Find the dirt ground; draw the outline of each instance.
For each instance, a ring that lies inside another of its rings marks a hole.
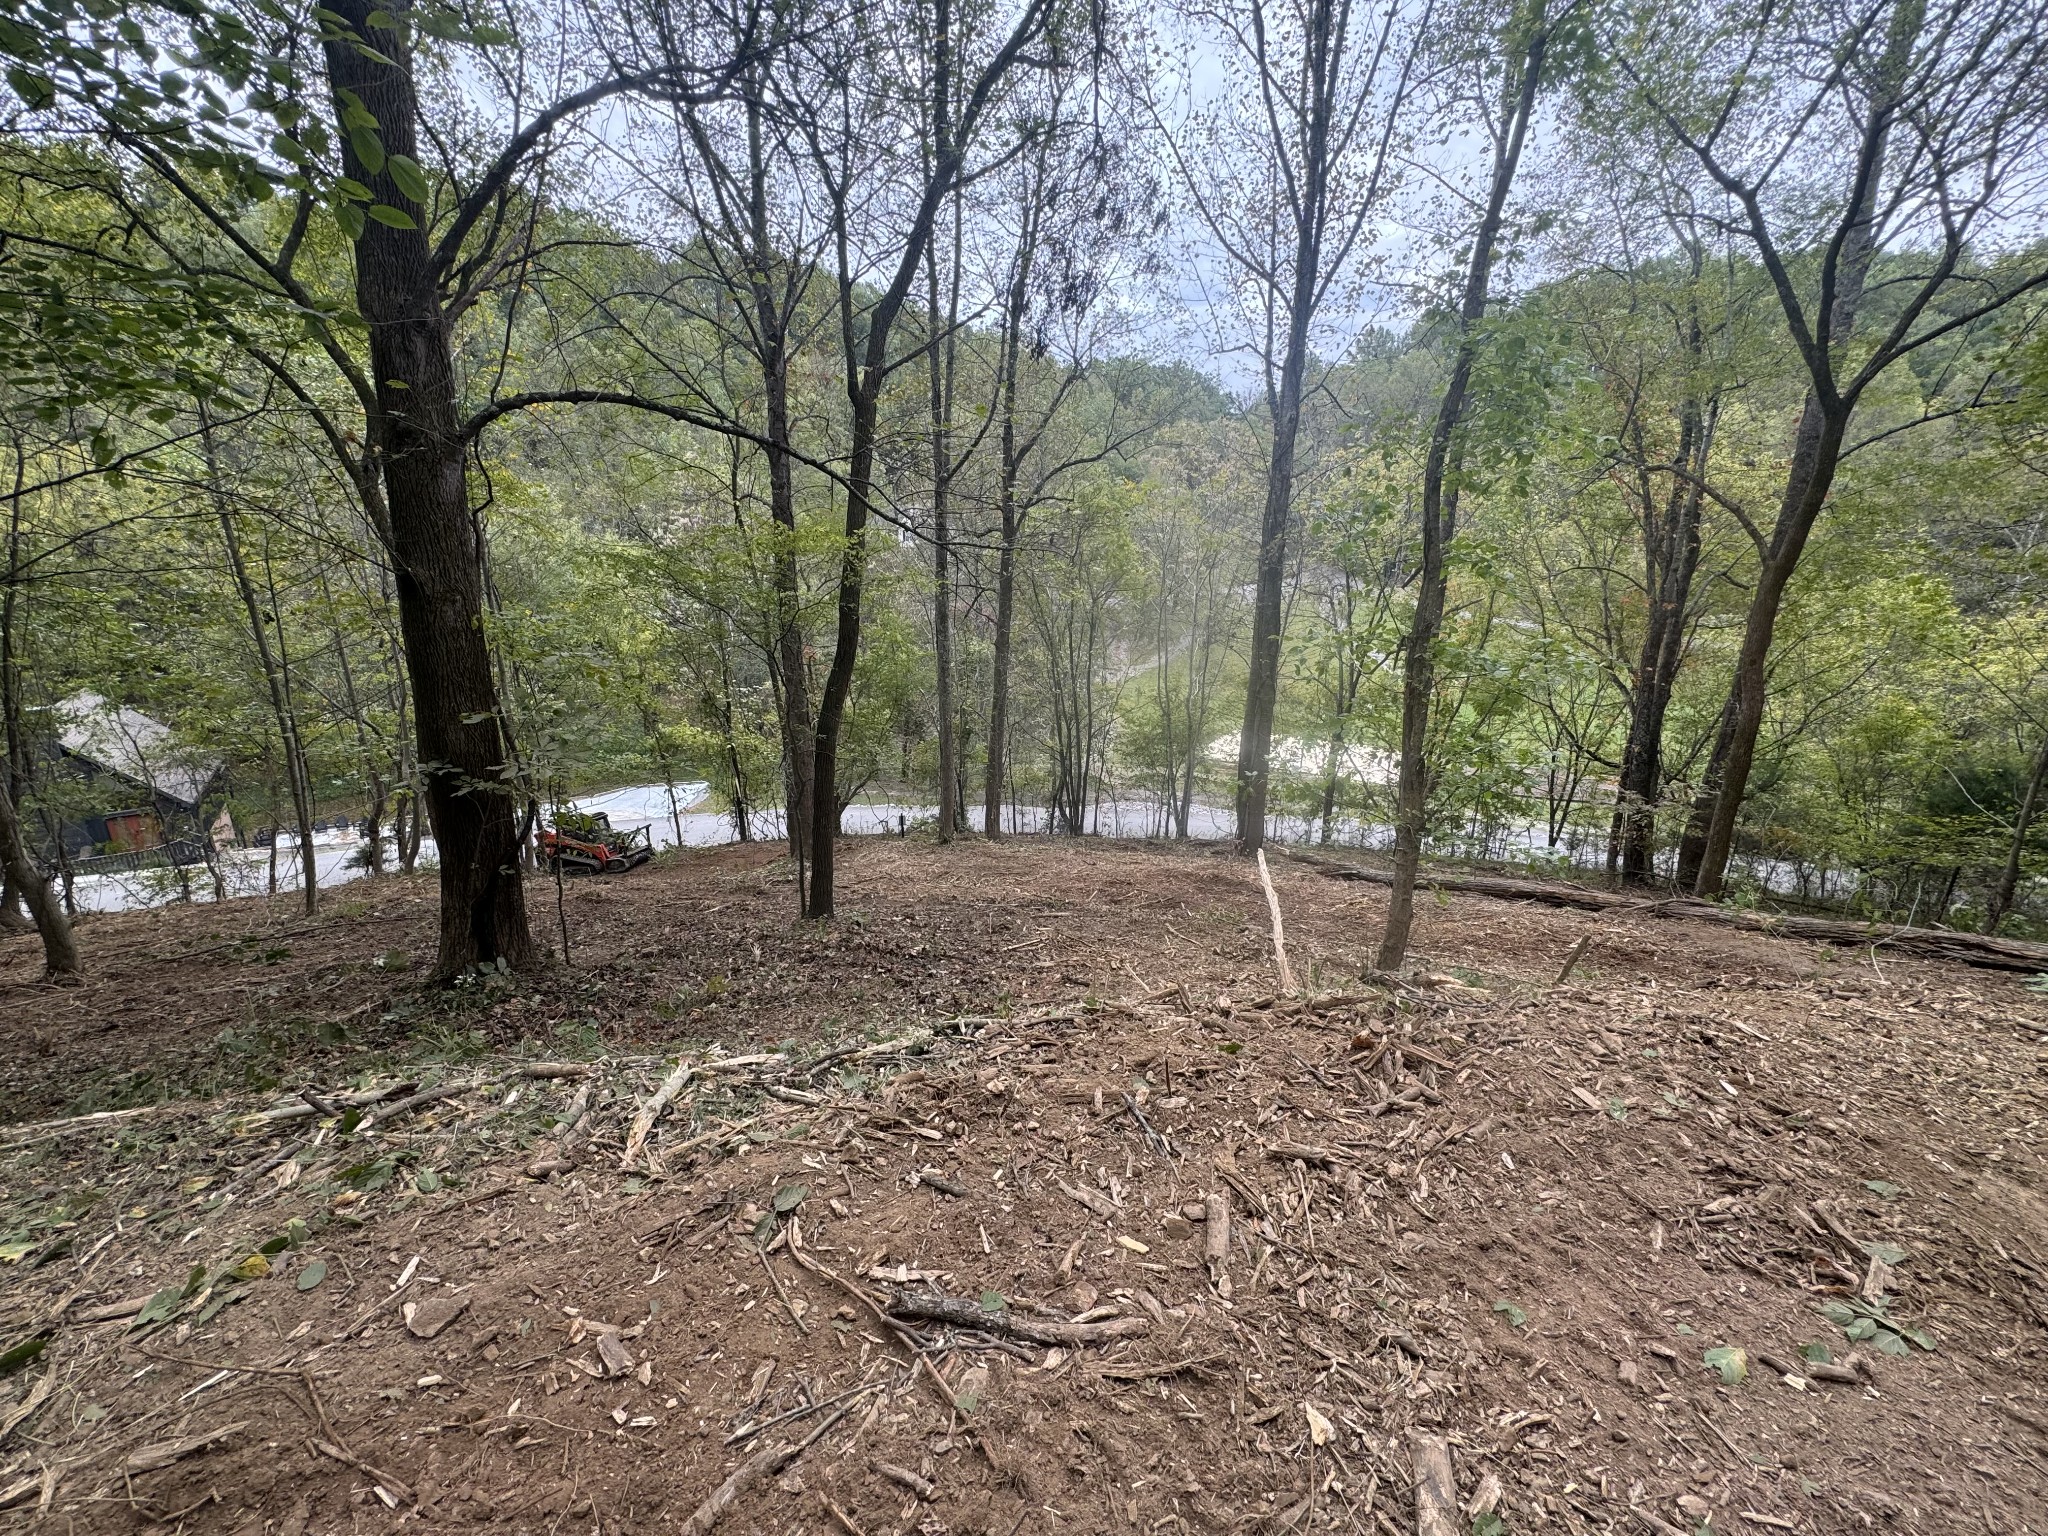
[[[433,886],[390,879],[336,891],[318,920],[261,901],[97,918],[81,932],[94,973],[81,988],[43,987],[30,940],[0,952],[0,1525],[83,1532],[718,1531],[723,1536],[1417,1530],[1416,1457],[1449,1446],[1463,1532],[2048,1532],[2048,999],[2018,977],[1637,916],[1602,917],[1474,897],[1424,901],[1410,980],[1363,982],[1384,893],[1275,861],[1298,995],[1280,994],[1256,870],[1215,850],[1040,841],[942,848],[913,839],[850,844],[838,922],[798,925],[789,872],[769,848],[680,854],[616,881],[530,888],[536,926],[571,963],[437,993],[423,988]],[[624,1168],[642,1106],[666,1079],[673,1097]]]

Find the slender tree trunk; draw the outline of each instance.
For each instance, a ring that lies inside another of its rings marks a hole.
[[[1279,680],[1287,538],[1292,511],[1292,488],[1308,347],[1307,327],[1313,310],[1319,254],[1320,220],[1303,225],[1290,304],[1286,349],[1276,390],[1271,397],[1273,433],[1257,562],[1249,674],[1237,765],[1236,814],[1238,850],[1249,855],[1263,846],[1270,785],[1270,754]],[[1305,194],[1319,205],[1325,192],[1318,180]]]
[[[2044,783],[2048,783],[2048,737],[2045,737],[2016,815],[2012,838],[1998,882],[1991,893],[1981,931],[1993,936],[2014,905],[2021,870],[2025,844],[2038,807]]]
[[[1427,751],[1436,644],[1447,599],[1446,551],[1455,534],[1458,497],[1456,440],[1466,408],[1477,347],[1477,328],[1487,306],[1494,255],[1504,221],[1504,212],[1540,84],[1548,33],[1538,29],[1527,42],[1507,121],[1496,146],[1487,204],[1474,241],[1457,324],[1455,355],[1431,436],[1425,463],[1421,508],[1422,550],[1416,605],[1405,646],[1402,720],[1394,834],[1394,878],[1377,963],[1382,971],[1396,971],[1406,956],[1432,776]]]
[[[771,517],[776,539],[773,562],[775,644],[770,660],[776,671],[785,782],[785,831],[799,870],[799,911],[807,910],[813,795],[814,726],[802,620],[789,380],[788,308],[781,300],[788,287],[770,280],[784,266],[772,232],[761,74],[756,69],[745,76],[748,131],[747,234],[749,249],[748,274],[759,363],[764,387]]]
[[[272,646],[265,611],[247,567],[234,518],[221,489],[220,472],[210,421],[201,407],[202,442],[207,464],[210,488],[227,558],[248,624],[283,749],[299,844],[305,910],[309,916],[317,912],[317,885],[313,847],[313,815],[306,763],[295,711],[287,692],[276,650]]]
[[[1001,539],[997,575],[997,608],[993,643],[990,718],[984,786],[984,836],[993,841],[1001,837],[1007,765],[1009,695],[1014,643],[1016,565],[1023,515],[1018,498],[1024,451],[1018,432],[1018,394],[1024,326],[1035,263],[1041,203],[1035,196],[1027,200],[1005,298],[998,361],[999,456],[997,497]]]
[[[1715,420],[1713,407],[1704,414],[1689,400],[1682,414],[1676,463],[1695,478],[1675,480],[1660,517],[1652,519],[1650,502],[1645,502],[1645,574],[1650,596],[1648,619],[1629,698],[1629,726],[1617,783],[1617,803],[1609,847],[1609,871],[1628,884],[1644,885],[1654,880],[1656,807],[1662,791],[1662,733],[1684,648],[1685,619],[1701,551],[1700,534],[1703,490]],[[1695,364],[1700,329],[1696,318],[1691,331]]]
[[[956,776],[950,520],[950,492],[954,471],[950,430],[961,258],[961,219],[957,195],[954,206],[954,240],[950,302],[944,302],[935,245],[927,251],[928,317],[933,336],[928,352],[933,531],[933,618],[939,799],[936,834],[941,845],[952,841],[955,830],[955,807],[952,786]]]
[[[527,965],[536,955],[525,911],[515,799],[504,775],[510,758],[485,634],[482,574],[467,492],[451,338],[439,291],[440,277],[422,227],[399,229],[369,219],[355,245],[357,304],[364,317],[377,407],[370,431],[388,501],[399,612],[413,694],[419,767],[439,853],[441,912],[436,975],[445,980],[479,964]],[[348,175],[371,189],[378,202],[424,219],[382,165],[374,171],[363,161],[346,120],[349,92],[375,120],[384,155],[417,156],[418,104],[407,39],[399,29],[371,25],[384,16],[372,0],[332,0],[343,29],[324,44]]]

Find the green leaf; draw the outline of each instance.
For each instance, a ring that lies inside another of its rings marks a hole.
[[[420,1193],[431,1194],[439,1191],[442,1186],[442,1181],[437,1171],[431,1168],[420,1170],[415,1179],[415,1186]]]
[[[1833,1356],[1828,1344],[1815,1342],[1800,1346],[1799,1352],[1802,1358],[1811,1363],[1831,1363]]]
[[[773,1206],[777,1215],[787,1215],[795,1210],[810,1194],[809,1186],[802,1184],[792,1184],[783,1187],[775,1194]]]
[[[1874,1319],[1866,1316],[1860,1316],[1852,1319],[1844,1328],[1845,1336],[1853,1341],[1862,1341],[1870,1339],[1879,1331],[1879,1326]]]
[[[1864,1180],[1864,1186],[1867,1190],[1883,1199],[1889,1200],[1900,1193],[1900,1187],[1883,1179]]]
[[[1693,1335],[1696,1331],[1691,1325],[1684,1323],[1678,1323],[1675,1330],[1679,1335]]]
[[[208,1322],[227,1306],[244,1299],[248,1293],[240,1289],[230,1289],[215,1293],[211,1300],[204,1306],[193,1321],[192,1326],[196,1328]]]
[[[1858,1317],[1855,1309],[1839,1301],[1830,1301],[1821,1304],[1818,1309],[1829,1321],[1845,1328]]]
[[[1902,1357],[1910,1355],[1911,1351],[1908,1345],[1898,1334],[1886,1329],[1875,1329],[1870,1341],[1879,1353],[1889,1356]]]
[[[1888,1241],[1875,1240],[1863,1242],[1862,1246],[1865,1253],[1889,1266],[1894,1266],[1904,1263],[1909,1256],[1906,1250]]]
[[[375,175],[384,169],[387,159],[381,139],[373,125],[359,125],[351,128],[349,132],[350,146],[368,173]]]
[[[1746,1377],[1748,1370],[1748,1356],[1742,1348],[1728,1346],[1707,1349],[1703,1354],[1704,1365],[1717,1372],[1724,1383],[1730,1385],[1740,1384]]]
[[[1502,1314],[1513,1327],[1520,1328],[1526,1325],[1527,1315],[1523,1309],[1505,1300],[1495,1301],[1492,1309],[1495,1313]]]
[[[415,220],[408,214],[390,205],[379,203],[370,206],[367,210],[368,217],[385,226],[396,229],[409,230],[418,228]]]
[[[1501,1516],[1494,1510],[1473,1517],[1471,1524],[1471,1536],[1504,1536],[1505,1525]]]
[[[392,155],[387,158],[386,170],[401,193],[414,202],[423,206],[429,202],[431,191],[427,176],[416,160],[406,155]]]
[[[994,1290],[985,1290],[981,1293],[980,1304],[983,1310],[991,1313],[1003,1310],[1007,1304],[1003,1294]]]
[[[8,68],[6,77],[9,84],[30,110],[41,110],[53,104],[56,98],[56,90],[53,82],[39,72],[19,66]]]
[[[42,1354],[53,1335],[47,1331],[31,1337],[0,1353],[0,1376],[9,1375],[29,1364]]]
[[[313,1290],[323,1282],[327,1273],[327,1267],[323,1261],[313,1260],[302,1267],[298,1272],[295,1283],[298,1290],[304,1292]]]

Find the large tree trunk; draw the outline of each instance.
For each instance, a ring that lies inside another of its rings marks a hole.
[[[2007,855],[1998,881],[1988,901],[1981,932],[1993,936],[2014,904],[2026,840],[2036,813],[2044,783],[2048,781],[2048,737],[2045,737],[2019,806]],[[1942,915],[1947,915],[1945,902]]]
[[[1488,199],[1474,241],[1458,318],[1456,351],[1433,428],[1425,463],[1421,508],[1422,550],[1416,605],[1405,644],[1402,724],[1396,798],[1393,883],[1377,962],[1380,969],[1394,972],[1404,960],[1412,927],[1415,884],[1419,868],[1432,776],[1427,750],[1436,645],[1447,598],[1446,550],[1455,535],[1458,498],[1456,440],[1466,408],[1477,347],[1477,328],[1487,306],[1495,248],[1502,229],[1505,204],[1514,177],[1539,88],[1548,32],[1539,29],[1527,41],[1509,114],[1496,145]]]
[[[30,859],[12,795],[0,792],[0,856],[27,905],[43,944],[46,973],[51,979],[75,980],[83,971],[71,925],[50,885]]]
[[[0,860],[10,898],[18,896],[25,906],[44,947],[46,973],[53,979],[70,981],[82,974],[83,969],[66,908],[70,892],[67,879],[65,901],[60,901],[44,874],[33,862],[17,809],[28,784],[29,753],[21,722],[21,672],[15,641],[23,579],[22,538],[22,501],[25,461],[20,443],[15,444],[15,476],[9,503],[6,579],[0,598],[0,722],[4,722],[6,782],[0,784]],[[49,828],[60,862],[64,857],[61,823]]]
[[[441,918],[436,975],[445,980],[479,964],[526,965],[535,957],[523,899],[516,804],[506,778],[509,756],[485,633],[479,536],[469,509],[448,319],[441,308],[437,273],[425,231],[368,220],[355,245],[357,304],[365,320],[377,408],[369,433],[387,495],[401,629],[410,677],[420,773],[439,856]],[[375,118],[383,155],[416,156],[418,102],[402,31],[372,26],[373,0],[333,0],[344,29],[324,44],[349,176],[370,188],[378,201],[418,220],[425,212],[404,196],[381,162],[374,171],[363,158],[347,121],[347,91]]]

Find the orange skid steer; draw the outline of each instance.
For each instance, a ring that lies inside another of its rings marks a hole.
[[[552,826],[542,827],[539,840],[542,856],[549,870],[571,875],[623,873],[649,861],[654,855],[649,831],[645,826],[621,832],[612,830],[607,814],[557,811]]]

